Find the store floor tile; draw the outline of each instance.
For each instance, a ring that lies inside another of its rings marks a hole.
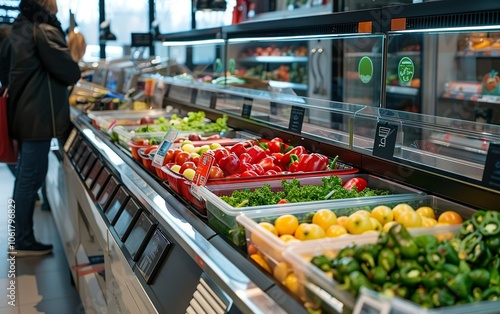
[[[15,263],[16,277],[16,307],[9,306],[6,295],[0,295],[0,314],[15,314],[46,313],[52,314],[67,313],[84,313],[81,301],[75,288],[71,283],[71,276],[62,244],[51,212],[41,210],[39,204],[35,208],[34,219],[35,223],[34,228],[36,239],[44,243],[51,243],[54,247],[53,253],[45,256],[17,258]],[[7,211],[8,201],[12,195],[14,179],[6,165],[0,163],[0,208],[5,208],[0,213],[0,290],[5,292],[10,282],[8,272],[11,266],[7,259],[8,220]]]

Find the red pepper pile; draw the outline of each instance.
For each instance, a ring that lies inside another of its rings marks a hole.
[[[243,177],[249,177],[263,175],[275,175],[285,172],[302,172],[323,171],[329,169],[329,157],[316,153],[309,154],[303,146],[292,147],[284,143],[281,138],[275,138],[271,140],[248,141],[236,144],[229,148],[221,148],[214,150],[215,161],[222,170],[226,178]],[[335,165],[335,161],[331,164]]]

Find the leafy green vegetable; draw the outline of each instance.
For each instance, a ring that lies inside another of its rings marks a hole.
[[[175,114],[172,115],[169,120],[162,117],[155,120],[154,124],[150,125],[143,125],[136,129],[134,133],[167,132],[171,127],[180,131],[198,131],[204,133],[211,133],[213,132],[218,133],[227,130],[227,115],[223,115],[214,122],[207,122],[204,111],[200,111],[198,112],[188,112],[187,116],[182,118]]]
[[[329,199],[343,199],[369,196],[388,195],[390,191],[385,191],[367,188],[360,192],[355,189],[349,190],[342,187],[342,181],[340,177],[334,176],[322,178],[323,185],[300,185],[300,181],[296,179],[290,181],[282,180],[283,191],[273,192],[268,184],[265,185],[252,191],[249,189],[234,191],[231,196],[221,196],[222,200],[235,207],[259,206],[276,204],[282,199],[286,199],[288,203],[304,202],[325,200],[325,196],[329,195]]]

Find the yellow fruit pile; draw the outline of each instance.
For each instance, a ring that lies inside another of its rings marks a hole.
[[[458,224],[462,223],[462,217],[454,211],[445,211],[436,219],[435,211],[430,207],[424,206],[414,210],[410,205],[402,203],[393,208],[383,205],[373,208],[371,212],[364,210],[360,210],[348,216],[337,217],[335,213],[328,209],[322,209],[316,212],[313,217],[311,223],[300,223],[296,216],[289,214],[283,215],[277,218],[273,224],[266,222],[258,223],[263,227],[278,237],[285,242],[289,242],[318,239],[328,237],[339,237],[348,234],[352,234],[356,235],[371,232],[388,231],[393,224],[400,223],[408,228],[429,227],[437,225]]]

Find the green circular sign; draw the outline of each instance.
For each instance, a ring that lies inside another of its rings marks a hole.
[[[359,62],[358,67],[358,74],[361,81],[366,84],[370,82],[373,76],[373,64],[372,60],[368,57],[364,55]]]
[[[406,84],[410,83],[413,78],[414,74],[414,64],[412,60],[408,57],[404,57],[399,61],[398,70],[398,76],[401,83]]]

